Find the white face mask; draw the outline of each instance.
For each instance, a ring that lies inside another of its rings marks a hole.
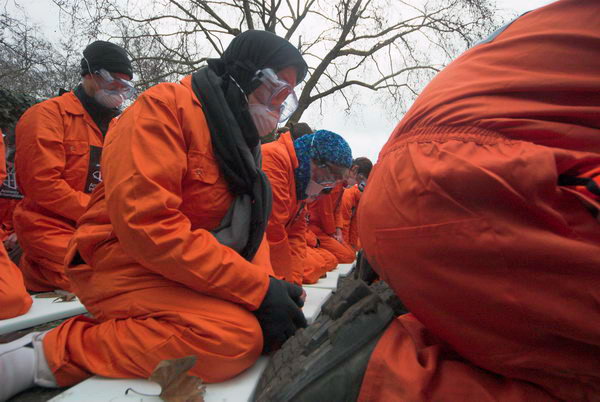
[[[366,186],[366,181],[362,180],[364,181],[361,181],[358,185],[358,189],[362,192],[363,192]]]
[[[120,91],[117,91],[105,89],[98,89],[94,96],[95,100],[100,104],[108,108],[117,108],[121,106],[125,100],[123,96]]]
[[[259,136],[263,137],[269,134],[276,129],[279,119],[279,115],[270,110],[267,106],[257,103],[252,103],[248,105],[249,107],[249,112],[257,130]]]

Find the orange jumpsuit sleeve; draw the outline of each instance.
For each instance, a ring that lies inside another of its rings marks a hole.
[[[290,247],[293,258],[292,271],[293,282],[299,285],[302,284],[304,269],[307,254],[306,247],[307,249],[306,237],[305,237],[307,228],[305,215],[306,213],[306,207],[304,207],[302,212],[298,215],[294,221],[289,224],[287,230]]]
[[[336,205],[334,215],[336,228],[343,228],[345,223],[345,220],[343,216],[343,195],[347,190],[343,189],[339,197],[339,200]]]
[[[290,184],[292,180],[289,176],[289,170],[288,161],[279,153],[266,151],[263,155],[263,168],[271,183],[273,198],[273,206],[267,229],[267,237],[269,241],[273,269],[277,275],[291,282],[298,283],[298,273],[294,274],[302,263],[298,260],[302,254],[300,237],[304,240],[303,233],[301,236],[294,230],[291,237],[286,226],[295,216],[297,212],[297,204],[290,191]]]
[[[81,191],[76,191],[64,180],[63,173],[65,169],[66,157],[63,143],[64,139],[63,119],[57,106],[45,102],[30,108],[21,118],[16,127],[17,134],[16,161],[15,161],[19,186],[24,195],[35,200],[38,205],[60,216],[76,221],[84,212],[89,200],[89,195]]]
[[[332,194],[327,194],[329,195],[324,196],[322,201],[318,207],[318,213],[320,214],[321,228],[325,233],[329,235],[333,235],[336,231],[336,224],[334,210],[333,199]]]
[[[161,98],[145,93],[122,116],[109,135],[106,146],[125,150],[119,153],[111,152],[111,158],[103,158],[102,165],[106,194],[107,210],[116,235],[125,250],[146,268],[169,279],[199,292],[239,304],[250,310],[258,308],[269,286],[269,269],[249,262],[232,249],[219,243],[211,233],[201,228],[193,230],[189,219],[179,209],[182,202],[182,184],[187,168],[187,148],[181,127],[180,116],[182,111]],[[198,107],[195,118],[203,120],[202,111]],[[208,135],[208,129],[203,121],[202,126]]]

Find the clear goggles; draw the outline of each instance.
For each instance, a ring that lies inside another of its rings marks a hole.
[[[298,106],[298,100],[293,88],[289,83],[279,78],[273,69],[269,68],[265,68],[256,72],[255,77],[262,85],[255,90],[257,99],[271,111],[279,114],[279,122],[282,123],[289,119]]]
[[[133,97],[135,93],[135,89],[131,81],[115,77],[108,72],[106,69],[101,69],[94,72],[94,74],[98,75],[102,78],[102,82],[99,83],[99,86],[103,89],[117,92],[122,95],[124,99],[129,99]]]

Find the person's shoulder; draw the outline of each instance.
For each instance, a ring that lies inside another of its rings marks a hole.
[[[33,105],[26,110],[19,119],[19,122],[29,121],[33,118],[36,122],[38,118],[54,118],[63,114],[69,105],[73,104],[73,99],[68,99],[68,95],[70,94],[74,97],[72,93],[68,93],[43,100]]]
[[[286,149],[284,145],[280,139],[264,144],[261,147],[263,157],[284,158],[287,154]]]
[[[194,103],[194,99],[192,91],[187,86],[180,82],[174,83],[160,83],[153,86],[142,93],[139,97],[140,98],[146,101],[157,101],[173,107],[187,107],[190,103]]]
[[[182,93],[189,92],[184,86],[178,83],[160,83],[151,87],[142,93],[139,97],[150,97],[160,99],[168,99]]]
[[[291,160],[289,155],[286,149],[285,145],[278,140],[265,144],[261,146],[263,161],[263,166],[276,166],[280,168],[291,166]]]

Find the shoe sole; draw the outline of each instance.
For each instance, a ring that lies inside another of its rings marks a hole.
[[[323,305],[321,314],[312,325],[299,331],[283,345],[281,349],[273,355],[259,382],[253,399],[260,402],[266,402],[314,400],[313,396],[307,397],[301,395],[305,389],[342,363],[351,359],[356,352],[370,343],[369,347],[374,348],[376,342],[395,315],[393,310],[371,289],[363,281],[348,281]],[[359,392],[360,382],[353,390],[341,390],[340,392],[348,393]]]

